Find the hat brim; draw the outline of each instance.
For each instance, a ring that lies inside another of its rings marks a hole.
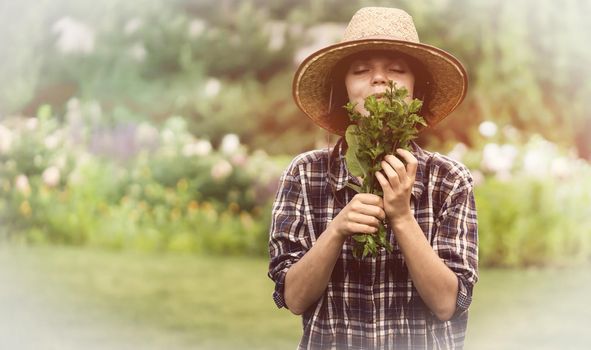
[[[466,71],[460,61],[448,52],[429,45],[400,40],[382,39],[364,39],[360,40],[349,41],[329,46],[313,53],[301,63],[294,76],[292,89],[295,102],[300,109],[319,126],[335,134],[344,135],[347,127],[351,122],[344,108],[337,107],[330,111],[329,107],[331,96],[331,71],[342,60],[350,55],[364,51],[375,50],[382,50],[399,52],[414,58],[424,65],[433,79],[430,83],[431,97],[429,103],[429,110],[421,115],[426,119],[429,126],[433,126],[449,115],[463,100],[467,91],[468,79]]]

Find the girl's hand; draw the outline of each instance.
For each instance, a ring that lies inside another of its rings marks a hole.
[[[329,225],[340,237],[344,238],[356,234],[371,234],[376,233],[381,222],[385,219],[386,215],[383,209],[383,202],[382,198],[376,195],[365,193],[361,193],[355,195],[351,201],[342,209]]]
[[[383,172],[376,172],[376,177],[380,184],[384,193],[383,200],[385,213],[393,225],[397,221],[413,216],[410,209],[410,199],[418,165],[418,160],[408,151],[400,148],[395,151],[408,163],[405,168],[403,162],[393,155],[386,155],[382,164]]]

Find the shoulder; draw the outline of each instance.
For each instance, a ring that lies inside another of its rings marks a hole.
[[[472,183],[472,176],[469,170],[465,165],[458,161],[447,156],[437,153],[433,153],[433,165],[438,168],[439,171],[446,175],[446,178],[451,179],[455,179],[466,182]]]
[[[435,182],[435,187],[446,188],[450,190],[471,190],[473,186],[473,181],[471,173],[467,166],[460,162],[454,159],[436,152],[430,152],[423,149],[424,163],[427,171],[430,176],[428,181]]]
[[[305,152],[298,155],[291,161],[289,165],[285,171],[285,175],[298,176],[303,171],[318,171],[321,169],[326,167],[328,163],[329,153],[329,149],[322,149],[318,150],[314,150]]]

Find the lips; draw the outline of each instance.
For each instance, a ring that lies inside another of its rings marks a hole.
[[[373,96],[378,100],[382,100],[386,98],[385,93],[375,93],[371,95]]]

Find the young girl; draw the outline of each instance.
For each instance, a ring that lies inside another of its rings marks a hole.
[[[299,349],[462,349],[473,287],[477,280],[477,225],[472,178],[466,167],[444,156],[423,150],[413,142],[411,152],[400,149],[395,151],[407,164],[392,155],[387,155],[381,165],[383,170],[375,174],[384,193],[383,197],[356,192],[345,185],[360,182],[348,172],[345,160],[346,142],[342,137],[332,150],[317,150],[298,155],[283,174],[274,205],[269,244],[270,257],[269,276],[276,284],[274,299],[279,307],[285,307],[303,318],[303,334]],[[467,76],[462,64],[448,52],[419,42],[412,18],[401,9],[362,8],[352,18],[341,42],[318,51],[305,59],[295,74],[293,88],[294,99],[303,112],[321,127],[342,136],[350,121],[343,105],[350,100],[362,115],[367,113],[363,106],[366,96],[381,97],[390,81],[407,88],[411,96],[423,100],[422,115],[431,127],[452,112],[464,98],[467,87]],[[358,259],[352,256],[353,234],[374,234],[384,220],[389,228],[388,238],[394,248],[391,253],[382,248],[377,256]]]

